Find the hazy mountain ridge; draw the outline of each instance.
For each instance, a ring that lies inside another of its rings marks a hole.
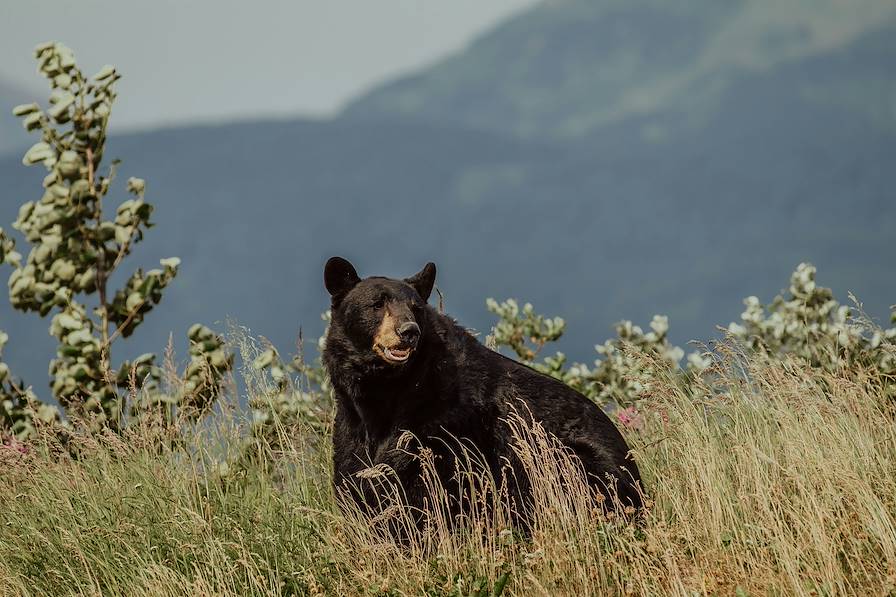
[[[502,24],[473,42],[470,47],[427,70],[374,89],[346,107],[346,117],[364,119],[400,118],[461,125],[529,135],[577,136],[634,116],[644,116],[675,106],[694,114],[717,108],[716,97],[744,71],[759,73],[784,64],[841,48],[894,19],[896,5],[885,0],[872,0],[815,2],[758,0],[723,3],[707,0],[673,3],[644,0],[631,2],[572,0],[545,3]]]
[[[492,320],[484,309],[484,298],[514,296],[534,302],[541,311],[566,317],[571,327],[564,349],[577,359],[592,359],[591,345],[611,335],[610,324],[624,317],[645,325],[654,312],[670,314],[674,342],[712,336],[715,326],[738,318],[741,298],[753,293],[766,300],[786,285],[788,274],[801,259],[819,265],[820,283],[834,287],[841,299],[854,290],[874,316],[883,317],[896,296],[892,265],[896,256],[896,174],[891,167],[896,144],[892,64],[896,63],[896,37],[891,26],[880,25],[841,44],[762,69],[741,65],[707,75],[695,83],[710,90],[689,105],[669,101],[653,111],[631,114],[574,137],[524,138],[497,127],[473,127],[386,112],[326,121],[262,122],[165,130],[114,138],[106,155],[125,158],[119,177],[145,176],[157,223],[136,255],[145,266],[172,255],[183,257],[182,273],[157,311],[151,314],[130,352],[160,351],[172,330],[179,339],[194,320],[213,324],[231,316],[290,352],[301,324],[310,338],[323,328],[317,316],[328,304],[321,280],[323,261],[337,253],[354,260],[362,274],[408,275],[428,260],[436,260],[448,312],[485,333]],[[0,327],[10,332],[9,361],[41,389],[53,347],[46,320],[12,313],[7,301],[1,301]],[[21,202],[39,197],[42,168],[25,169],[14,155],[0,162],[0,177],[5,183],[0,222],[7,231]],[[704,17],[718,28],[725,15]],[[627,4],[607,1],[608,11]],[[555,107],[561,120],[568,105]],[[549,12],[553,3],[535,9]]]

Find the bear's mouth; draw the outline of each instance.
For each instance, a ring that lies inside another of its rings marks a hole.
[[[385,361],[392,363],[402,363],[407,361],[410,357],[413,351],[413,347],[396,345],[391,347],[382,346],[378,346],[380,352]]]

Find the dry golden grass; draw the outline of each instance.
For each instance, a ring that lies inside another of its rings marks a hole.
[[[492,479],[462,470],[478,499],[462,529],[453,531],[439,507],[425,532],[404,546],[395,545],[384,530],[388,525],[339,508],[331,490],[328,439],[308,429],[281,429],[274,449],[259,443],[246,450],[244,425],[233,411],[187,433],[185,445],[163,449],[139,435],[82,440],[80,460],[48,456],[39,445],[26,450],[0,449],[0,594],[7,595],[487,595],[498,589],[504,595],[896,595],[896,411],[881,399],[884,378],[872,369],[824,373],[791,361],[774,361],[725,349],[704,383],[685,388],[672,375],[652,378],[639,427],[625,430],[645,478],[650,507],[637,523],[604,515],[584,483],[575,462],[539,429],[512,420],[522,459],[531,471],[537,507],[529,539],[509,528],[506,501]],[[435,504],[444,503],[444,490],[432,474],[424,478]],[[387,512],[396,522],[408,516],[398,505]],[[388,471],[370,471],[388,482]]]

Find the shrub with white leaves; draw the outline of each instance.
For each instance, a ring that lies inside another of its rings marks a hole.
[[[131,177],[125,187],[131,198],[109,206],[118,161],[103,166],[107,130],[120,74],[110,65],[88,78],[77,66],[71,49],[53,42],[40,45],[35,51],[39,71],[49,82],[51,90],[47,110],[35,103],[19,105],[13,110],[28,131],[38,132],[41,137],[23,156],[23,165],[43,165],[46,171],[41,198],[24,203],[13,226],[31,247],[24,261],[15,250],[14,240],[0,229],[0,262],[12,267],[8,292],[14,309],[51,317],[50,332],[59,345],[49,368],[52,394],[67,413],[94,426],[119,428],[127,415],[144,404],[173,403],[159,388],[160,373],[152,353],[113,367],[111,350],[116,340],[129,337],[161,300],[164,289],[175,279],[181,261],[175,257],[160,260],[160,268],[134,270],[119,289],[112,289],[109,282],[151,226],[152,205],[145,200],[146,181]],[[190,333],[192,359],[184,375],[184,389],[173,407],[189,407],[190,412],[203,412],[219,393],[218,388],[233,361],[220,340],[208,328],[194,326]],[[25,406],[39,403],[32,390],[18,382],[13,384],[7,366],[1,365],[5,384],[0,387],[0,398],[4,403],[3,429],[19,436],[28,435],[32,428],[20,422],[39,411],[45,419],[48,411]]]

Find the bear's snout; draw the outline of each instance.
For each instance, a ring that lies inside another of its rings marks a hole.
[[[421,334],[421,330],[409,309],[393,303],[386,310],[378,330],[374,337],[374,351],[390,364],[401,364],[407,362],[417,346]]]
[[[407,346],[412,347],[416,345],[420,335],[420,327],[415,321],[407,321],[398,327],[397,332],[402,342]]]

